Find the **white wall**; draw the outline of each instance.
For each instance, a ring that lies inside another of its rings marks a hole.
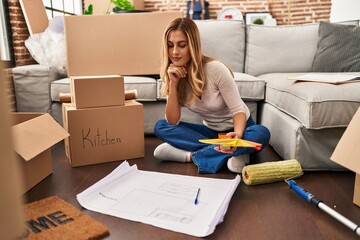
[[[330,16],[330,22],[336,22],[350,20],[356,20],[360,19],[360,0],[332,0],[332,4]]]
[[[10,53],[9,49],[8,36],[6,31],[5,14],[3,3],[4,2],[0,2],[0,44],[1,60],[8,61],[10,60]]]

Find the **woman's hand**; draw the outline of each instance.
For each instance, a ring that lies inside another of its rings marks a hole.
[[[173,65],[175,64],[170,64],[167,70],[168,76],[169,74],[170,83],[174,83],[177,86],[181,78],[185,78],[187,75],[187,71],[185,66],[181,66],[181,67]]]
[[[226,134],[226,137],[231,138],[237,138],[241,139],[243,134],[238,132],[230,132]]]
[[[230,154],[236,151],[237,149],[237,147],[236,146],[232,147],[224,147],[222,148],[218,146],[219,147],[215,147],[214,149],[219,152]],[[230,132],[226,134],[226,138],[237,138],[241,139],[242,137],[242,133],[234,132]]]
[[[220,149],[218,145],[217,147],[214,147],[214,151],[215,150],[222,153],[229,154],[230,154],[236,151],[237,149],[237,147],[221,148],[220,146]]]
[[[167,70],[167,73],[169,77],[169,90],[165,111],[165,113],[167,121],[172,124],[176,124],[179,122],[181,114],[181,108],[178,99],[178,86],[179,82],[182,78],[186,77],[187,72],[185,67],[180,66],[180,67],[173,65],[175,64],[170,64]]]

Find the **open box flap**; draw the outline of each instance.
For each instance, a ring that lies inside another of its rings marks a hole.
[[[45,114],[27,121],[16,125],[12,127],[12,134],[14,142],[14,150],[22,157],[27,161],[28,161],[60,141],[69,136],[68,132],[64,129],[48,114]]]
[[[355,114],[352,119],[340,140],[335,149],[331,157],[331,160],[359,174],[360,174],[360,107]]]
[[[44,32],[48,26],[49,23],[45,8],[42,0],[20,0],[20,3],[24,16],[30,35],[31,35]]]

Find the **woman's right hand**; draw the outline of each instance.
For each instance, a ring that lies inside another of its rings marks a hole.
[[[177,87],[178,82],[179,84],[180,79],[185,78],[187,75],[187,71],[185,66],[175,66],[174,64],[170,64],[167,70],[168,75],[169,77],[170,83],[174,83]]]
[[[186,68],[181,66],[175,66],[174,64],[170,64],[167,70],[167,73],[169,77],[169,90],[165,112],[167,121],[172,124],[177,124],[179,121],[181,115],[180,106],[178,98],[178,86],[179,82],[182,78],[186,77],[187,71],[186,73]]]

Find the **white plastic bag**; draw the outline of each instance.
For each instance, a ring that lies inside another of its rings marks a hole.
[[[25,45],[34,59],[40,64],[42,65],[55,67],[60,73],[66,75],[66,53],[65,38],[63,30],[63,17],[57,16],[49,21],[49,26],[44,32],[32,35],[25,41]]]

